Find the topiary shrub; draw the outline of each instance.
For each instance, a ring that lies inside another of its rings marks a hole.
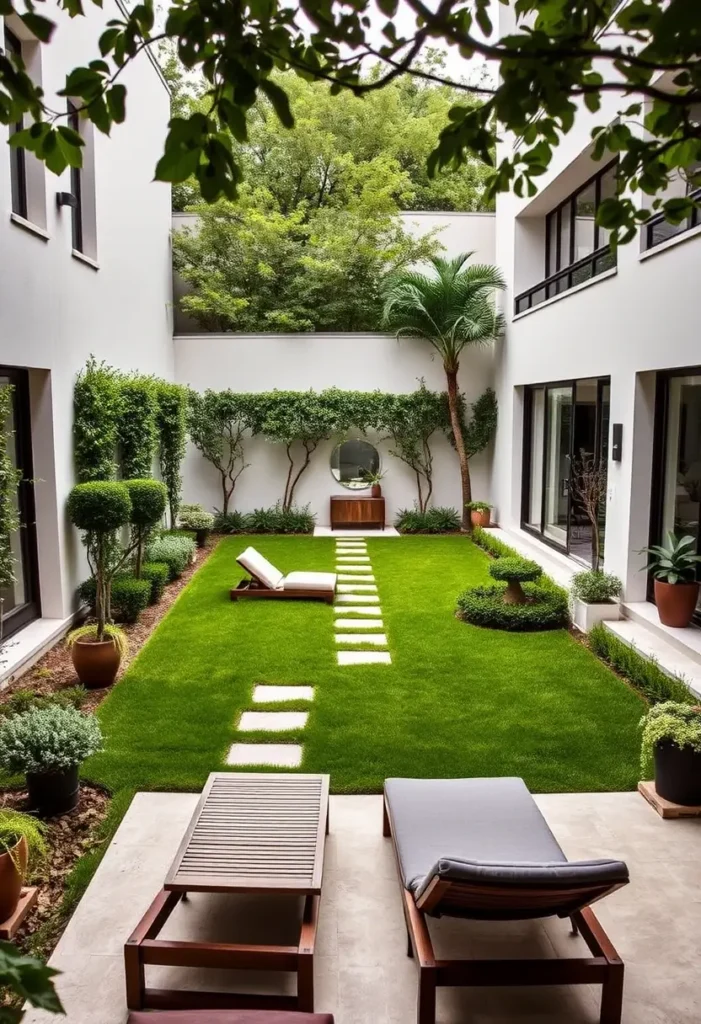
[[[144,558],[144,548],[150,534],[164,515],[167,502],[167,489],[163,483],[149,478],[126,480],[125,485],[130,495],[132,506],[130,521],[132,528],[132,542],[135,552],[135,574],[137,578],[141,578],[141,571]]]
[[[192,561],[196,548],[195,542],[188,537],[170,534],[160,537],[148,545],[147,552],[148,561],[164,563],[168,566],[170,580],[177,579]]]
[[[181,504],[178,516],[178,522],[186,530],[197,532],[212,529],[214,522],[214,516],[205,510],[201,504]]]
[[[536,562],[518,557],[501,557],[492,563],[489,568],[490,576],[499,581],[504,581],[507,585],[503,592],[503,601],[507,604],[525,604],[527,599],[521,583],[536,582],[542,575],[542,569]]]
[[[566,595],[560,588],[526,583],[523,589],[525,603],[506,603],[505,598],[505,587],[497,585],[467,588],[458,598],[458,616],[473,625],[510,631],[536,631],[562,628],[568,624],[568,608]]]
[[[411,509],[402,509],[397,514],[394,525],[400,532],[409,534],[422,533],[436,534],[440,533],[455,532],[460,529],[461,522],[459,513],[456,509],[449,507],[435,507],[422,511],[416,506]]]
[[[124,483],[112,481],[94,481],[76,485],[69,494],[67,509],[71,522],[79,529],[89,533],[109,533],[129,523],[132,509],[129,493]]]
[[[115,619],[125,622],[136,622],[139,615],[150,603],[152,590],[152,582],[147,579],[137,579],[130,574],[124,573],[115,576],[112,581],[111,594],[111,612]],[[91,577],[80,584],[78,592],[81,599],[94,610],[96,597],[96,580]]]
[[[147,562],[142,565],[141,579],[147,581],[151,584],[150,604],[156,604],[160,601],[169,578],[169,568],[167,564],[162,562]]]

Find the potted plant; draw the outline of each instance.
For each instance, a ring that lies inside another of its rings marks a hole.
[[[470,511],[472,524],[481,528],[487,528],[490,526],[492,505],[488,503],[479,501],[469,501],[466,506]]]
[[[642,751],[642,767],[644,776],[648,776],[653,764],[656,791],[658,795],[674,803],[686,806],[701,806],[701,706],[669,701],[653,705],[640,722],[643,730]]]
[[[364,471],[363,478],[366,484],[370,486],[371,490],[371,497],[378,498],[382,496],[381,481],[385,474],[379,471],[374,472],[370,471]]]
[[[44,834],[45,826],[31,815],[9,809],[0,811],[0,922],[6,921],[15,911],[19,902],[23,884],[29,872],[45,860],[48,851]]]
[[[74,525],[82,531],[90,569],[96,583],[95,610],[96,623],[73,633],[70,642],[73,663],[81,683],[93,687],[110,685],[116,676],[124,649],[124,644],[120,642],[121,633],[106,627],[110,613],[110,597],[112,577],[124,560],[124,554],[117,538],[117,530],[129,522],[132,512],[131,500],[126,484],[108,481],[96,481],[76,485],[70,493],[68,501],[68,514]]]
[[[615,599],[621,594],[622,583],[617,577],[599,570],[585,570],[574,575],[571,584],[571,591],[573,599],[573,624],[583,632],[589,632],[597,622],[617,620],[620,618],[620,605]]]
[[[10,717],[0,725],[0,765],[14,774],[23,773],[26,777],[30,808],[42,817],[48,817],[68,811],[77,805],[79,793],[79,767],[86,758],[102,748],[102,734],[95,716],[84,714],[74,708],[54,704]]]
[[[489,574],[498,581],[505,581],[507,585],[503,596],[503,602],[507,604],[526,604],[527,598],[521,584],[525,582],[534,582],[539,579],[542,574],[542,569],[536,562],[518,557],[500,557],[489,566]]]
[[[208,537],[214,525],[214,515],[208,512],[199,504],[185,504],[180,507],[178,518],[179,524],[182,528],[195,532],[197,545],[200,548],[204,548]]]
[[[696,540],[691,534],[679,537],[669,531],[664,545],[653,545],[643,550],[650,558],[645,570],[652,572],[654,579],[654,594],[660,620],[662,624],[672,627],[683,628],[690,624],[697,604],[699,592],[699,584],[696,580],[696,568],[701,559],[695,552]]]

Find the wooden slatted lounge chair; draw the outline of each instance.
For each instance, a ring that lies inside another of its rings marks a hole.
[[[328,829],[328,800],[329,776],[222,772],[210,775],[162,889],[124,946],[127,1000],[129,1010],[257,1009],[314,1012],[313,958],[322,880],[325,839]],[[188,893],[277,894],[300,897],[301,911],[298,942],[294,945],[271,945],[162,940],[157,937],[182,898]],[[148,965],[292,972],[297,976],[297,996],[243,995],[238,993],[151,988],[146,985],[145,970]],[[195,1016],[192,1024],[201,1024]]]
[[[236,560],[252,578],[240,580],[238,585],[230,591],[231,600],[237,600],[241,598],[316,600],[333,603],[336,585],[336,573],[297,571],[284,575],[253,547],[249,546]]]
[[[192,1011],[135,1012],[129,1015],[127,1024],[334,1024],[334,1017],[329,1014],[309,1014],[292,1011],[228,1010],[198,1010]]]
[[[521,778],[477,778],[440,780],[388,779],[385,784],[383,833],[393,838],[409,939],[409,955],[415,956],[419,971],[418,1024],[435,1024],[437,987],[602,984],[601,1024],[620,1024],[624,966],[589,905],[628,883],[627,865],[614,859],[569,863]],[[571,919],[573,930],[580,932],[593,956],[589,958],[538,959],[436,959],[426,918],[445,916],[497,921],[535,919],[556,916]]]

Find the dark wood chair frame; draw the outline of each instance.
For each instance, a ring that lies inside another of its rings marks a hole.
[[[335,600],[335,590],[279,589],[272,589],[264,586],[260,581],[253,579],[242,579],[235,588],[230,589],[230,598],[234,601],[243,598],[320,601],[330,604]]]
[[[465,909],[479,897],[485,918],[490,907],[495,910],[507,908],[516,895],[513,889],[492,889],[486,894],[483,887],[475,889],[435,878],[418,900],[401,883],[401,870],[399,874],[408,938],[407,954],[416,960],[419,973],[417,1018],[418,1024],[436,1024],[436,992],[438,987],[467,987],[602,984],[600,1024],[621,1024],[624,965],[589,904],[622,886],[592,887],[580,894],[585,905],[570,914],[573,934],[580,933],[593,955],[589,958],[533,959],[461,959],[439,960],[435,955],[426,916],[441,904],[449,917],[451,902],[460,916],[466,916]],[[520,907],[530,898],[532,907],[547,906],[546,900],[561,904],[571,890],[522,890],[518,893]],[[393,837],[391,816],[385,797],[383,816],[383,836]],[[397,847],[393,844],[399,870]]]
[[[328,776],[323,788],[324,813],[320,821],[318,840],[322,854],[317,859],[313,886],[315,891],[304,896],[298,944],[287,946],[163,940],[157,937],[180,901],[188,900],[188,892],[199,891],[230,893],[292,893],[301,891],[292,881],[289,885],[269,884],[235,887],[213,884],[184,886],[173,882],[173,867],[161,890],[127,941],[124,948],[127,1006],[129,1010],[256,1009],[314,1013],[314,957],[323,870],[323,841],[329,830]],[[158,989],[146,986],[145,969],[149,965],[258,971],[280,971],[296,973],[297,979],[297,995],[289,996],[179,989]],[[180,847],[179,854],[188,844],[195,820],[194,815]]]

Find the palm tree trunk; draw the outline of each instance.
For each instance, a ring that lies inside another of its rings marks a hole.
[[[462,495],[462,531],[470,533],[472,530],[471,515],[467,505],[472,499],[470,474],[458,409],[458,394],[457,373],[457,369],[446,369],[449,412],[454,439],[460,467]]]

